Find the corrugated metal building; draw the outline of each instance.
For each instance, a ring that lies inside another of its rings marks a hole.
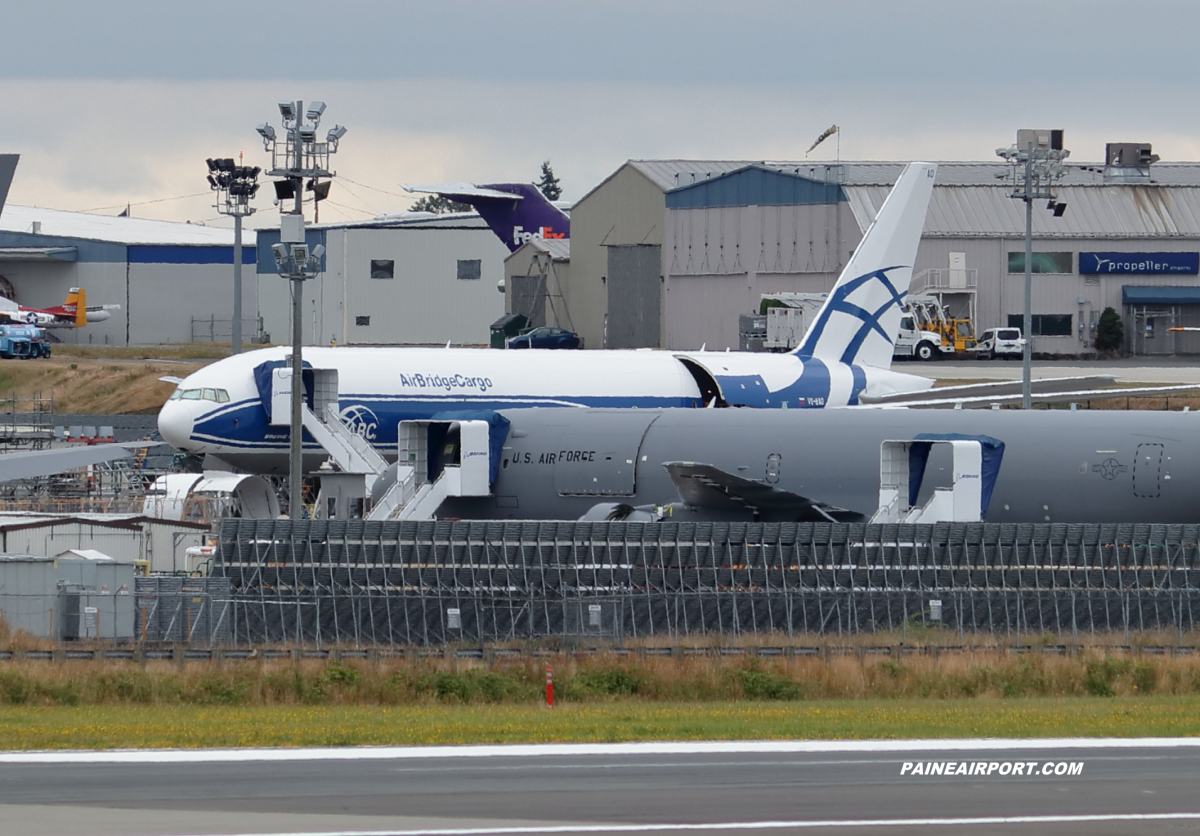
[[[162,520],[136,515],[58,515],[12,512],[0,515],[0,552],[20,553],[53,557],[71,549],[84,550],[93,549],[124,563],[146,561],[154,572],[189,571],[186,549],[206,545],[212,526],[180,521]]]
[[[630,161],[588,194],[572,210],[571,268],[562,292],[566,308],[589,346],[658,346],[675,349],[736,347],[738,314],[757,311],[760,293],[779,290],[828,291],[905,164],[854,162]],[[1181,304],[1174,289],[1198,285],[1196,264],[1200,247],[1200,163],[1155,163],[1145,170],[1072,163],[1057,195],[1068,207],[1060,218],[1039,205],[1034,207],[1034,347],[1037,352],[1071,355],[1090,352],[1095,325],[1104,307],[1111,306],[1124,314],[1130,347],[1142,353],[1200,353],[1200,335],[1166,333],[1169,324],[1200,324],[1200,305]],[[1006,163],[941,162],[914,270],[913,293],[939,291],[955,313],[973,311],[977,330],[1006,324],[1023,312],[1024,204],[1012,198]],[[1125,288],[1170,288],[1139,297],[1141,308],[1124,305]],[[657,322],[646,309],[658,310]]]
[[[7,205],[0,214],[0,292],[31,308],[61,305],[71,287],[84,287],[88,304],[120,304],[107,321],[91,323],[84,329],[57,328],[55,335],[67,343],[126,345],[230,340],[233,302],[233,231],[223,228]],[[310,245],[325,244],[324,271],[305,284],[304,337],[307,344],[438,344],[449,340],[462,344],[487,344],[490,324],[504,313],[503,297],[496,291],[508,250],[475,213],[438,216],[421,213],[404,213],[361,223],[309,227]],[[291,309],[287,282],[277,274],[270,246],[279,240],[279,228],[244,232],[243,339],[289,342]],[[264,212],[253,219],[268,223],[278,222],[274,213]]]
[[[0,291],[27,307],[61,306],[71,287],[83,287],[89,305],[120,304],[107,321],[91,323],[84,329],[56,328],[55,336],[68,343],[126,345],[192,341],[194,318],[223,317],[228,324],[232,309],[233,230],[216,227],[8,205],[0,213]],[[253,319],[255,307],[251,284],[246,290],[246,319]],[[248,262],[253,260],[254,232],[244,233]]]
[[[525,315],[531,328],[553,323],[568,330],[575,330],[570,308],[566,301],[565,291],[569,284],[570,254],[570,240],[533,238],[514,251],[505,261],[505,308],[508,312]]]
[[[308,227],[308,245],[325,245],[324,271],[304,284],[304,338],[306,344],[379,345],[488,344],[490,324],[504,314],[504,297],[497,291],[508,250],[475,213],[434,216],[423,213],[406,213],[395,217],[360,223]],[[278,299],[282,303],[262,306],[266,330],[277,343],[291,340],[287,280],[278,275],[270,246],[279,241],[279,229],[259,229],[257,280],[259,299]]]

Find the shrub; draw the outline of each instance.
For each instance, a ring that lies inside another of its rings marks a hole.
[[[802,698],[802,690],[800,684],[782,672],[765,670],[755,661],[746,667],[729,671],[725,674],[737,683],[744,698],[754,700],[793,700]]]
[[[582,671],[568,682],[567,694],[615,696],[628,696],[637,694],[645,682],[645,675],[638,669],[626,669],[618,667],[610,667]]]
[[[1128,660],[1120,660],[1107,656],[1099,660],[1089,660],[1085,662],[1085,669],[1084,686],[1088,693],[1095,696],[1105,696],[1110,697],[1115,695],[1112,685],[1116,677],[1129,671],[1131,665]]]
[[[1102,313],[1097,323],[1095,340],[1097,349],[1101,351],[1116,351],[1120,349],[1124,342],[1123,324],[1119,315],[1113,307],[1106,307]]]

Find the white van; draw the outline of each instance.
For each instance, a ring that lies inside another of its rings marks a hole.
[[[1007,358],[1015,359],[1023,357],[1024,342],[1019,328],[996,328],[986,330],[980,337],[974,350],[978,359],[986,359]]]

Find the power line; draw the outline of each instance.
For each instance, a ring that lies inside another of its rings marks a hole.
[[[379,192],[388,195],[408,200],[412,200],[413,199],[411,195],[404,195],[377,188],[366,184],[358,183],[355,181],[351,180],[343,175],[339,175],[339,180],[352,183],[357,186]]]
[[[84,212],[94,212],[105,211],[113,209],[121,209],[127,207],[147,205],[178,200],[198,197],[208,195],[208,192],[199,193],[156,199],[138,202],[132,202],[125,204],[120,204],[113,206],[99,207],[91,209],[78,210]]]
[[[343,184],[342,184],[345,191],[360,202],[371,214],[376,215],[383,214],[373,207],[369,206],[360,196],[347,187]]]

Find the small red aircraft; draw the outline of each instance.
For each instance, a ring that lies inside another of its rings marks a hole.
[[[111,304],[91,306],[86,305],[86,296],[84,288],[71,288],[63,304],[59,306],[39,309],[22,306],[6,298],[0,297],[0,324],[5,322],[34,325],[42,328],[83,327],[90,323],[106,321],[111,317],[111,311],[121,309],[119,304]]]

